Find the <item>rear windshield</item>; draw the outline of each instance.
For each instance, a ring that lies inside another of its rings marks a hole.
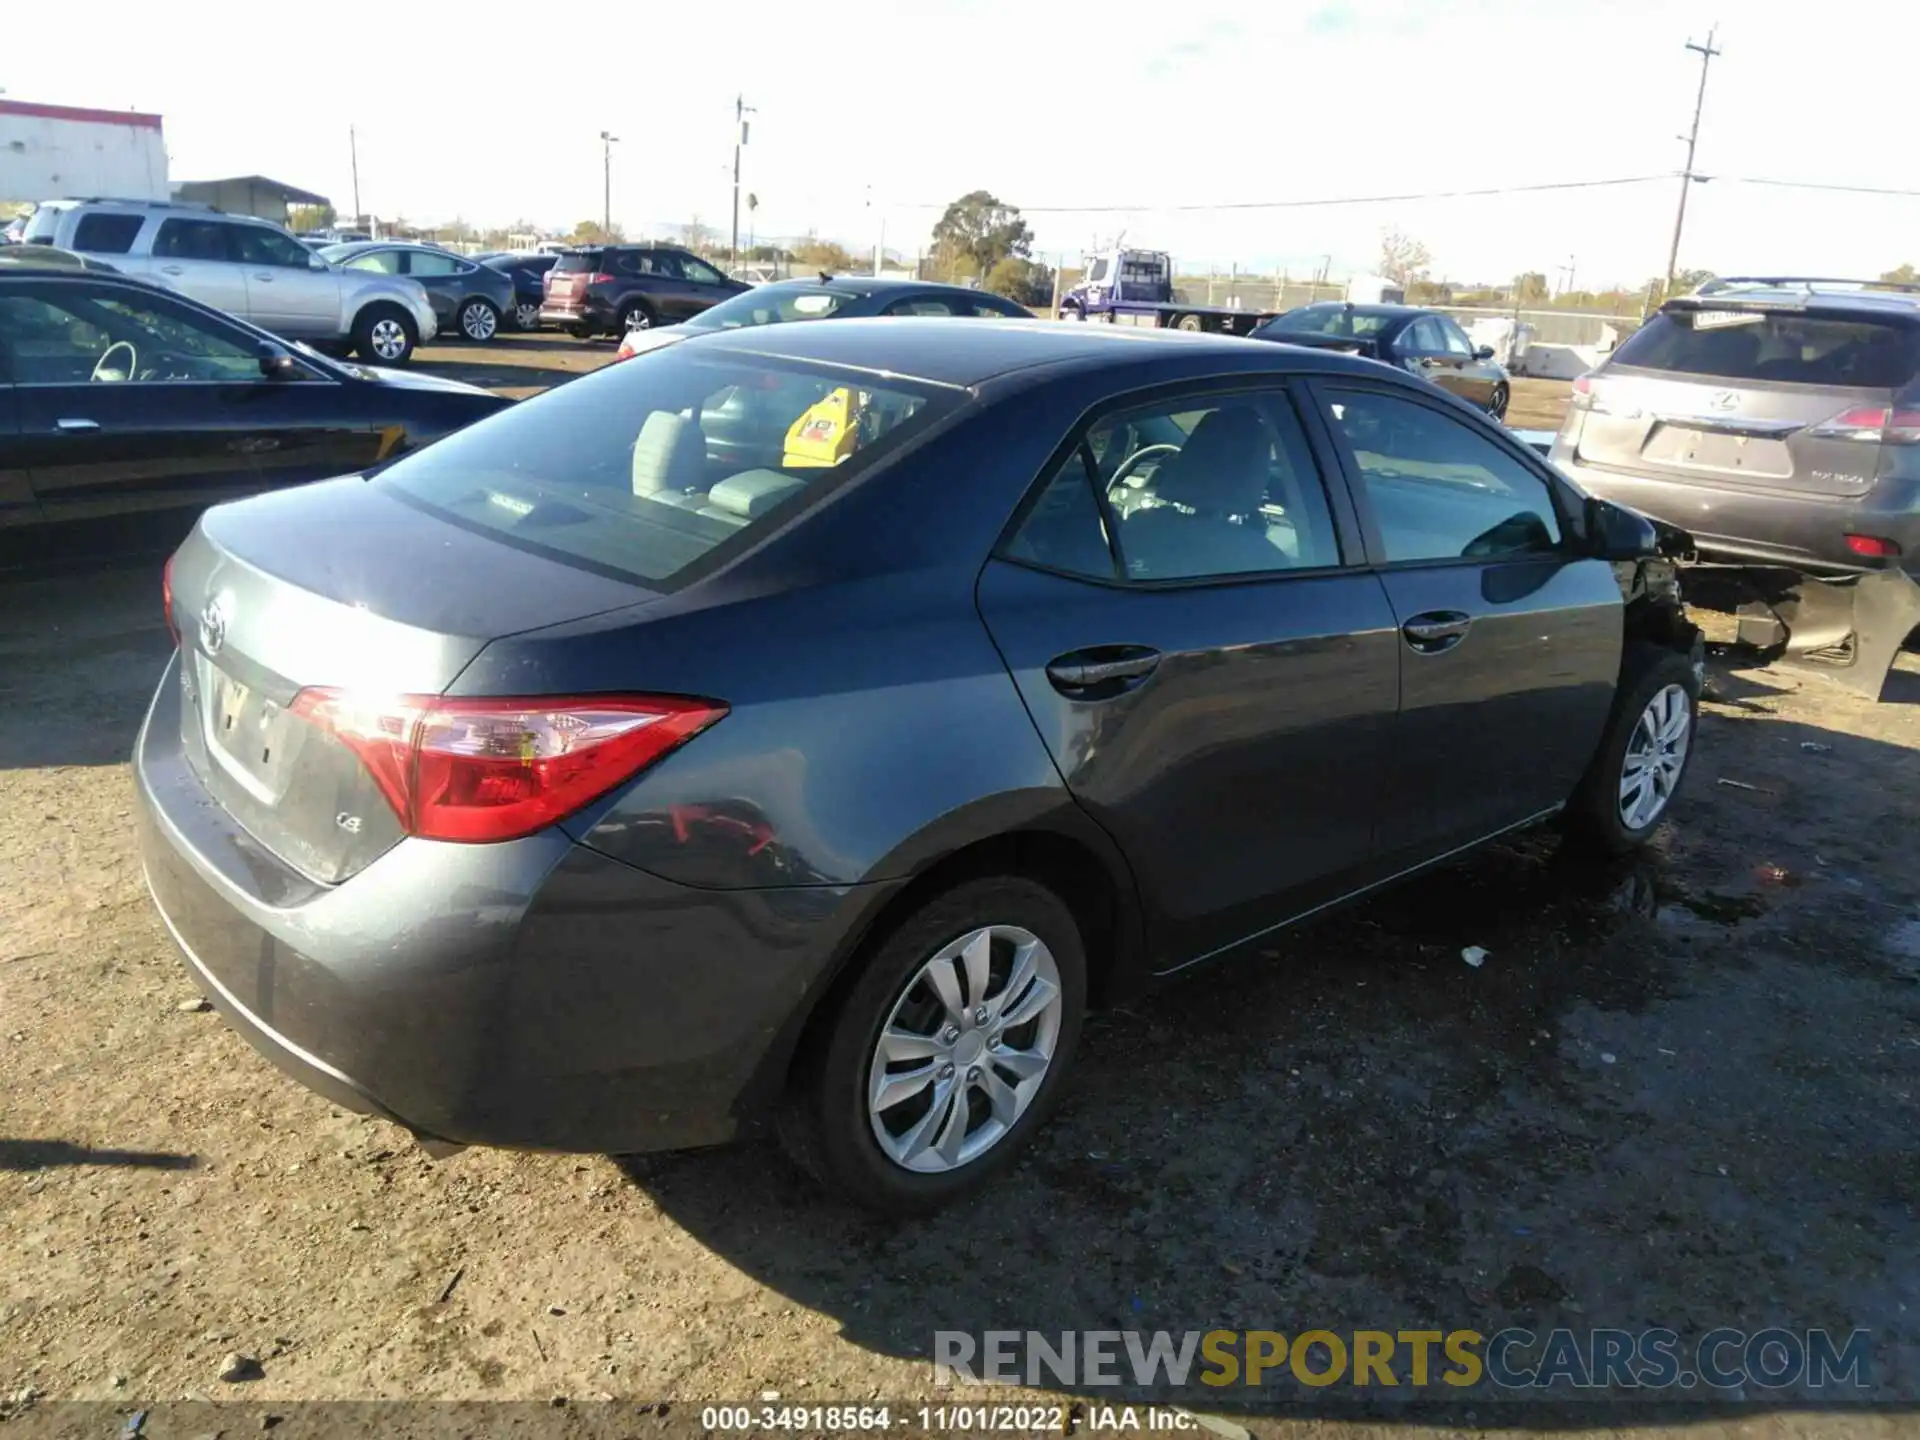
[[[35,211],[23,231],[23,240],[29,243],[51,244],[56,234],[62,210],[41,204]]]
[[[554,559],[664,590],[694,578],[707,560],[718,563],[926,429],[961,400],[958,392],[889,378],[884,388],[825,369],[730,354],[703,356],[686,344],[638,356],[511,408],[391,465],[373,482],[444,518]]]
[[[553,267],[556,273],[579,273],[590,272],[597,268],[602,252],[596,250],[567,253],[558,257]]]
[[[1366,338],[1377,334],[1388,322],[1389,316],[1357,312],[1344,307],[1305,307],[1279,316],[1260,327],[1263,334],[1305,334],[1347,338]]]
[[[689,329],[726,329],[825,318],[838,312],[856,297],[821,286],[781,287],[775,289],[755,288],[711,307],[686,324]]]
[[[1863,319],[1819,318],[1802,314],[1706,309],[1662,311],[1622,344],[1615,356],[1615,365],[1736,380],[1856,388],[1891,389],[1907,386],[1920,368],[1920,330]]]

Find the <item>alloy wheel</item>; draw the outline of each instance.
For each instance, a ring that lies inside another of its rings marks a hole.
[[[396,360],[406,353],[408,345],[405,329],[398,320],[391,318],[382,318],[374,321],[369,333],[369,340],[374,351],[383,360]]]
[[[624,328],[627,332],[649,329],[652,325],[652,319],[649,313],[643,309],[636,308],[630,311],[625,318]]]
[[[1641,831],[1652,825],[1663,814],[1684,772],[1690,740],[1693,700],[1681,684],[1667,684],[1650,699],[1635,726],[1626,749],[1618,791],[1620,823],[1630,831]]]
[[[869,1062],[867,1105],[870,1128],[883,1153],[901,1168],[924,1174],[948,1173],[972,1162],[1006,1137],[1043,1087],[1054,1057],[1065,1007],[1059,972],[1053,953],[1038,936],[1018,926],[988,924],[945,944],[919,968],[890,1011]]]
[[[499,319],[489,304],[476,301],[464,307],[461,316],[462,333],[470,340],[485,341],[494,337]]]
[[[516,305],[515,320],[517,327],[522,330],[532,330],[538,325],[539,305],[534,302],[521,302]]]

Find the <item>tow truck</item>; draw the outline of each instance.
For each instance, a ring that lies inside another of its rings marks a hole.
[[[1185,331],[1243,335],[1280,312],[1192,304],[1175,298],[1173,260],[1167,252],[1118,248],[1085,257],[1082,280],[1060,296],[1058,318],[1069,321],[1097,321]]]

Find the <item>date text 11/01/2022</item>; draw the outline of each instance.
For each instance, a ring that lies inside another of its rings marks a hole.
[[[899,1428],[928,1433],[1065,1433],[1070,1414],[1066,1405],[961,1405],[920,1406],[898,1409],[883,1405],[763,1405],[708,1406],[701,1411],[702,1430],[714,1433],[761,1431],[780,1431],[841,1433]],[[1140,1431],[1188,1431],[1200,1424],[1191,1412],[1167,1406],[1096,1406],[1074,1418],[1080,1427],[1096,1432]]]

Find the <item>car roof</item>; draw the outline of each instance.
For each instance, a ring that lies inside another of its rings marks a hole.
[[[1200,373],[1268,372],[1313,370],[1378,375],[1378,364],[1331,352],[1241,338],[1132,327],[1066,324],[1014,318],[860,317],[823,324],[766,325],[710,332],[689,343],[783,359],[818,362],[967,388],[1013,372],[1044,367],[1059,369],[1110,369],[1138,383],[1151,383],[1155,369],[1172,379]]]
[[[435,253],[458,254],[434,243],[403,240],[378,240],[343,242],[328,246],[329,249],[349,250],[358,253],[375,250],[392,249],[421,250],[430,251]],[[459,258],[476,258],[463,256]]]
[[[1435,313],[1425,307],[1387,303],[1359,303],[1335,300],[1309,302],[1295,310],[1346,310],[1358,315],[1388,318],[1406,316],[1415,316]]]
[[[824,278],[821,274],[797,275],[769,282],[757,288],[772,291],[789,287],[818,289],[829,288],[862,295],[871,295],[908,290],[947,295],[981,296],[993,293],[943,282],[897,277],[880,277],[855,274],[835,274],[828,271]]]

